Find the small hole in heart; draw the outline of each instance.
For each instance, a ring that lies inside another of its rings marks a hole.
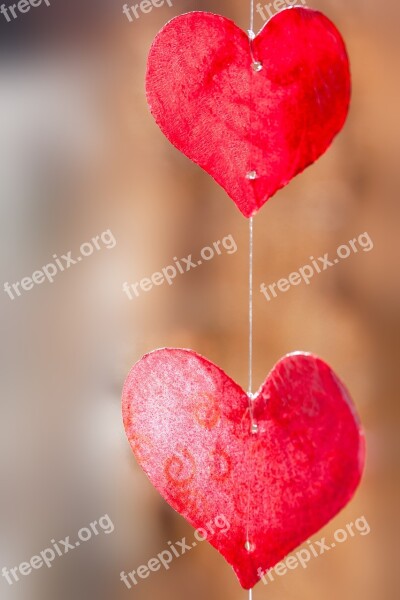
[[[254,169],[246,174],[246,178],[250,180],[255,180],[257,177],[257,173]]]
[[[251,425],[251,432],[252,434],[256,434],[258,431],[258,424],[254,422]]]
[[[253,545],[250,541],[246,541],[244,546],[247,552],[253,552],[255,548],[254,543]]]
[[[262,70],[263,68],[262,62],[256,61],[252,63],[252,68],[254,72],[258,72]]]

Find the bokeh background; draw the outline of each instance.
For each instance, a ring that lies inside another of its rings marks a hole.
[[[122,429],[119,394],[127,371],[146,351],[163,346],[190,347],[214,361],[245,388],[247,383],[247,315],[248,223],[212,179],[174,149],[155,126],[146,106],[143,83],[147,52],[160,27],[176,14],[200,8],[226,15],[248,29],[249,3],[237,0],[196,1],[174,0],[172,7],[155,8],[130,24],[118,0],[52,1],[9,23],[0,18],[0,245],[1,284],[20,280],[51,260],[110,228],[118,244],[95,254],[48,282],[13,300],[1,292],[1,414],[0,418],[1,510],[0,566],[14,567],[49,546],[50,539],[74,538],[80,528],[108,513],[116,531],[99,536],[11,586],[0,577],[0,598],[6,600],[125,600],[246,598],[231,570],[206,542],[128,591],[120,579],[120,572],[136,569],[175,541],[192,534],[191,528],[165,504],[138,467]],[[350,390],[367,432],[368,456],[365,477],[355,499],[314,540],[364,515],[372,529],[369,535],[355,537],[331,552],[265,586],[261,583],[254,589],[255,600],[338,600],[394,600],[399,595],[399,361],[400,357],[399,208],[399,3],[394,0],[379,3],[371,0],[314,0],[308,5],[324,11],[338,26],[347,41],[353,72],[353,102],[347,126],[326,155],[267,203],[255,220],[254,384],[257,388],[273,365],[283,354],[296,350],[313,351],[329,362]],[[320,256],[366,231],[374,242],[373,251],[356,254],[314,279],[311,285],[293,288],[270,303],[257,291],[261,282],[273,283],[306,263],[310,255]],[[187,256],[231,233],[239,251],[223,255],[180,278],[171,286],[163,285],[130,301],[122,290],[122,282],[134,282],[159,270],[175,256]],[[263,24],[256,15],[257,30]]]

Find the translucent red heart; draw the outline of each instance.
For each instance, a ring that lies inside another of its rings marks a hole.
[[[252,434],[248,395],[217,366],[190,350],[162,349],[148,354],[133,367],[126,380],[123,391],[123,417],[126,434],[139,462],[151,481],[168,503],[196,528],[205,528],[219,516],[230,526],[210,534],[208,540],[232,565],[243,588],[251,588],[265,572],[334,517],[351,498],[360,480],[364,463],[364,439],[348,392],[329,366],[313,355],[297,353],[284,357],[272,370],[253,401],[253,417],[257,431]]]
[[[174,146],[210,174],[225,190],[246,218],[254,215],[271,196],[324,153],[343,126],[348,112],[350,96],[350,78],[348,58],[341,35],[329,19],[319,12],[300,6],[279,11],[263,28],[253,41],[231,21],[221,16],[203,12],[192,12],[172,19],[155,38],[148,57],[146,88],[150,109],[159,127]]]

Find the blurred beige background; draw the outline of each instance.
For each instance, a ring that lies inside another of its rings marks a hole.
[[[129,590],[120,582],[120,572],[136,569],[175,541],[192,534],[191,528],[165,504],[138,467],[124,435],[120,414],[120,391],[127,371],[146,351],[163,346],[191,347],[215,362],[245,388],[247,384],[247,315],[248,223],[212,179],[175,150],[156,127],[146,107],[143,83],[147,52],[154,36],[169,18],[186,10],[207,9],[234,19],[244,30],[248,28],[248,2],[231,1],[197,2],[174,0],[173,7],[156,8],[131,24],[122,13],[122,1],[53,2],[51,8],[40,7],[9,24],[2,20],[0,39],[0,229],[2,283],[19,281],[52,260],[110,228],[117,242],[115,248],[104,249],[13,301],[1,292],[2,403],[0,420],[1,492],[0,567],[13,568],[48,547],[51,539],[63,539],[107,513],[115,524],[115,532],[95,538],[11,586],[0,577],[0,598],[7,600],[84,600],[246,598],[229,566],[205,543]],[[368,454],[366,475],[354,500],[315,540],[364,515],[372,529],[369,535],[355,537],[331,552],[265,586],[260,582],[252,595],[257,600],[349,599],[394,600],[399,594],[398,554],[399,532],[399,329],[399,157],[398,2],[389,0],[383,5],[367,0],[313,1],[308,5],[324,11],[338,26],[347,42],[353,72],[353,102],[347,126],[326,155],[267,203],[255,219],[254,388],[259,386],[274,363],[284,354],[298,349],[314,352],[330,363],[350,390],[367,432]],[[273,283],[306,263],[310,255],[321,256],[366,231],[375,245],[371,252],[353,255],[339,265],[268,303],[258,291],[260,282]],[[231,233],[239,249],[232,255],[224,254],[179,279],[171,286],[163,285],[130,301],[122,290],[122,282],[135,282],[170,263],[173,256],[187,256]]]

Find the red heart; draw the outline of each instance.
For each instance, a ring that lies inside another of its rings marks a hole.
[[[343,40],[334,25],[321,13],[300,6],[281,11],[268,22],[250,45],[249,37],[231,21],[221,16],[203,12],[192,12],[172,19],[155,38],[148,59],[146,86],[148,103],[156,122],[172,144],[211,175],[226,191],[246,218],[254,215],[272,195],[323,154],[344,124],[348,111],[350,92],[349,64]],[[252,62],[261,62],[261,71],[253,70]]]
[[[172,507],[185,517],[195,528],[204,528],[220,514],[230,523],[229,531],[216,531],[207,539],[233,567],[243,588],[251,588],[263,573],[325,524],[350,500],[360,480],[364,462],[364,440],[353,405],[345,388],[327,364],[312,355],[299,353],[286,356],[275,366],[253,400],[253,419],[259,430],[252,434],[248,395],[217,366],[190,350],[162,349],[146,355],[133,367],[126,380],[123,392],[123,416],[126,433],[138,460],[153,484]]]

